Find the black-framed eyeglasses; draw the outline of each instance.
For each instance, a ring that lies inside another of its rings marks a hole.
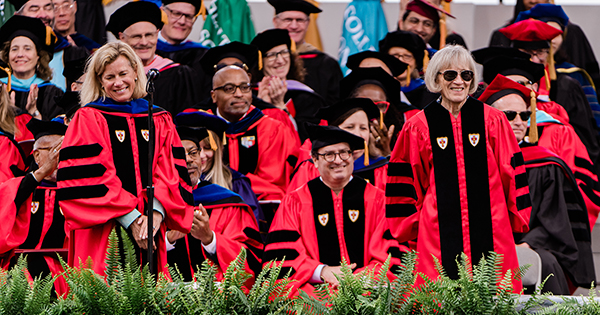
[[[529,80],[516,80],[518,81],[514,81],[517,83],[524,86],[533,85],[534,82],[533,82]]]
[[[345,161],[349,159],[353,151],[349,150],[342,150],[344,151],[336,152],[328,152],[324,154],[317,153],[317,156],[322,156],[326,162],[334,162],[336,158],[336,156],[339,156],[342,161]]]
[[[175,11],[171,9],[166,6],[164,6],[164,7],[173,18],[177,21],[183,16],[185,21],[188,22],[194,22],[194,21],[196,17],[195,15],[186,14],[178,11]]]
[[[239,85],[229,83],[222,86],[214,88],[213,90],[224,90],[222,91],[228,94],[234,94],[237,89],[239,88],[242,93],[248,93],[250,92],[252,87],[250,83],[243,83]]]
[[[442,72],[438,72],[438,74],[441,74],[445,80],[450,82],[455,80],[456,79],[458,75],[458,71],[454,70],[447,70]],[[463,81],[467,82],[473,80],[474,74],[474,72],[470,70],[462,70],[461,72],[460,70],[460,75]]]
[[[200,152],[198,149],[193,149],[188,152],[186,152],[186,155],[191,157],[193,159],[197,158]]]
[[[531,111],[527,111],[519,112],[507,110],[505,111],[503,111],[507,117],[508,121],[512,121],[516,118],[517,114],[519,115],[522,121],[528,121],[532,113]]]
[[[289,59],[290,55],[290,50],[286,49],[285,49],[278,52],[274,52],[265,54],[265,59],[268,61],[275,61],[279,55],[285,59]]]

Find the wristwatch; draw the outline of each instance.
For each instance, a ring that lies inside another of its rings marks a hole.
[[[39,110],[36,109],[32,116],[35,117],[39,116],[40,114]]]

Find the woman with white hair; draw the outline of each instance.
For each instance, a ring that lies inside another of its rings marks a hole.
[[[430,62],[425,78],[427,88],[434,93],[441,93],[441,97],[405,123],[400,133],[389,164],[386,192],[386,214],[392,234],[400,243],[416,240],[416,249],[419,254],[417,269],[431,279],[438,278],[433,255],[441,264],[450,278],[458,278],[457,258],[464,252],[474,264],[492,251],[503,255],[502,273],[517,268],[518,264],[512,232],[527,232],[531,206],[526,175],[521,153],[505,114],[468,96],[476,90],[476,72],[475,63],[469,52],[461,46],[450,45],[436,53]],[[522,287],[519,280],[513,280],[513,291],[520,292]]]
[[[121,42],[114,42],[105,45],[96,51],[88,63],[81,96],[82,104],[87,104],[77,111],[70,123],[62,145],[58,174],[58,189],[57,196],[65,216],[65,228],[70,241],[69,263],[72,267],[91,257],[93,270],[103,276],[109,234],[115,226],[121,238],[119,224],[135,242],[137,253],[145,258],[140,251],[147,248],[147,217],[153,215],[155,258],[154,265],[162,272],[167,261],[164,236],[167,229],[189,233],[192,225],[193,211],[193,199],[186,164],[186,154],[169,113],[158,107],[154,107],[155,143],[154,152],[149,152],[148,110],[150,105],[144,100],[146,81],[142,62],[130,46]],[[155,191],[151,209],[145,208],[149,153],[153,155],[152,170]]]

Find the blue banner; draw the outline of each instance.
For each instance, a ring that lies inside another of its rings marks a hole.
[[[344,13],[344,18],[342,34],[340,40],[340,47],[338,53],[338,60],[345,76],[350,72],[346,65],[348,56],[360,52],[368,50],[378,51],[378,41],[383,39],[388,32],[386,20],[381,4],[379,0],[355,0],[349,3]]]

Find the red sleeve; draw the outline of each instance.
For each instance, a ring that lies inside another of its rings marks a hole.
[[[263,247],[255,217],[249,206],[236,206],[223,207],[213,208],[210,217],[210,224],[212,229],[215,233],[217,241],[217,246],[216,253],[220,271],[224,272],[238,255],[242,248],[247,249],[247,254],[246,271],[253,276],[251,283],[262,268],[261,261],[262,257]]]
[[[490,142],[494,154],[501,180],[507,207],[509,212],[509,218],[513,232],[524,233],[528,231],[529,222],[531,211],[531,203],[529,193],[529,189],[523,156],[510,125],[505,115],[494,110],[488,120],[490,124],[488,129]]]
[[[286,112],[278,108],[268,108],[263,110],[262,110],[264,114],[280,122],[287,128],[295,142],[295,146],[300,146],[300,139],[295,127],[290,118]]]
[[[305,285],[309,281],[320,262],[309,255],[309,248],[312,247],[318,252],[316,240],[311,244],[306,242],[315,236],[303,235],[302,220],[302,213],[311,213],[307,216],[312,216],[312,209],[306,208],[304,202],[311,203],[311,197],[301,189],[285,196],[277,212],[276,212],[268,235],[263,258],[263,265],[268,264],[270,260],[282,261],[285,255],[285,261],[280,276],[283,277],[287,272],[291,270],[291,279],[297,280],[291,284],[295,290]],[[304,224],[313,224],[313,222],[304,222]]]
[[[399,135],[388,166],[386,193],[386,216],[392,235],[401,243],[416,239],[418,232],[419,212],[423,204],[424,194],[429,188],[429,183],[431,152],[431,147],[428,134],[421,131],[423,127],[419,128],[416,123],[421,123],[421,117],[424,121],[424,114],[405,123]],[[416,199],[409,194],[402,193],[403,190],[414,191]],[[403,189],[397,189],[393,187],[403,187]]]
[[[34,137],[32,133],[27,129],[26,125],[32,118],[32,116],[27,113],[22,114],[15,117],[15,121],[17,129],[17,132],[15,132],[15,140],[20,143],[20,142],[25,141],[33,141]],[[27,155],[30,152],[26,152]]]
[[[0,152],[2,152],[2,157],[0,160],[0,183],[8,179],[15,177],[15,172],[23,171],[25,167],[24,161],[19,149],[17,147],[13,141],[6,136],[0,136]]]
[[[29,229],[30,215],[29,207],[31,203],[32,194],[31,193],[24,199],[22,195],[20,202],[18,195],[20,189],[25,182],[26,177],[15,177],[7,180],[0,185],[0,219],[2,223],[0,226],[0,256],[5,253],[20,246],[26,240]],[[31,180],[35,181],[32,177]]]

